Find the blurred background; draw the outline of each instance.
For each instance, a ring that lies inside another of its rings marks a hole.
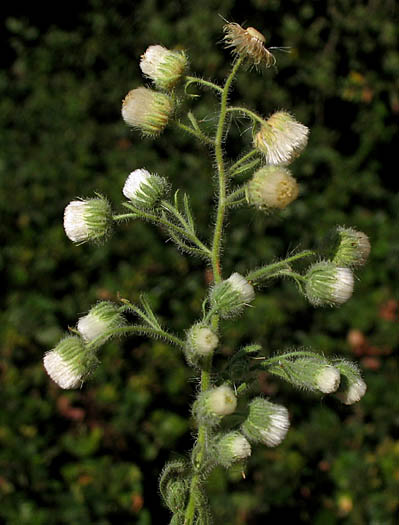
[[[121,189],[129,172],[142,166],[169,178],[174,187],[190,192],[203,239],[212,223],[211,161],[205,149],[171,127],[156,141],[143,140],[125,126],[120,116],[121,100],[129,90],[143,83],[138,63],[148,44],[187,50],[193,72],[221,83],[228,72],[230,56],[221,44],[223,17],[263,31],[270,46],[291,46],[291,53],[276,53],[279,67],[262,73],[240,72],[232,99],[265,115],[284,108],[312,129],[308,147],[291,168],[301,185],[301,197],[279,216],[266,216],[244,207],[231,213],[223,261],[226,276],[284,256],[294,249],[328,250],[336,224],[363,230],[371,238],[372,250],[368,265],[359,271],[353,299],[339,309],[313,309],[290,282],[277,282],[262,291],[244,318],[225,324],[223,353],[229,356],[239,345],[257,341],[268,353],[296,346],[309,346],[328,355],[355,359],[362,369],[369,390],[361,402],[348,408],[329,396],[323,398],[299,392],[265,373],[259,377],[259,391],[288,407],[293,425],[284,443],[275,449],[256,446],[243,481],[239,472],[216,469],[209,480],[209,494],[217,524],[250,525],[281,520],[318,525],[397,524],[399,483],[399,397],[398,362],[394,352],[398,339],[398,190],[393,141],[399,109],[398,89],[399,57],[397,42],[398,11],[393,0],[354,1],[256,0],[184,1],[72,0],[68,3],[26,4],[11,2],[2,8],[0,94],[0,220],[2,288],[0,322],[1,359],[0,458],[0,523],[23,525],[128,524],[168,524],[169,513],[160,502],[157,484],[164,461],[191,448],[193,428],[187,416],[197,383],[177,349],[141,338],[109,342],[101,351],[102,367],[79,391],[62,391],[45,373],[41,358],[96,300],[126,297],[133,301],[145,290],[156,313],[175,330],[181,332],[198,318],[207,278],[203,264],[182,256],[154,226],[137,222],[121,225],[105,246],[74,246],[63,233],[63,209],[74,197],[91,197],[96,190],[108,196],[116,211],[121,209]],[[251,144],[246,120],[232,125],[228,153],[235,157]],[[210,130],[215,123],[216,98],[207,91],[191,105]]]

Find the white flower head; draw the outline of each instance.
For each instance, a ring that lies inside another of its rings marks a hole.
[[[260,131],[255,135],[254,142],[254,147],[258,149],[264,154],[267,164],[276,165],[285,165],[290,163],[300,154],[307,144],[308,139],[309,129],[295,120],[289,113],[281,111],[273,114],[261,127]]]
[[[145,75],[153,81],[156,87],[162,90],[168,90],[173,89],[182,77],[188,63],[186,55],[183,51],[171,51],[160,45],[150,45],[140,59],[140,67],[144,75]]]
[[[81,243],[90,240],[96,241],[106,237],[110,230],[111,226],[111,209],[107,200],[101,196],[97,198],[73,201],[66,206],[64,213],[64,229],[69,239],[76,243]]]
[[[145,209],[153,208],[165,194],[168,190],[168,184],[166,179],[155,174],[151,174],[145,169],[136,169],[129,175],[124,185],[123,190],[124,196],[131,200],[138,207]]]
[[[225,281],[230,284],[231,288],[238,294],[239,294],[241,302],[245,304],[248,304],[254,300],[255,294],[253,286],[239,273],[235,272]]]
[[[83,339],[87,342],[100,338],[102,344],[109,336],[106,331],[122,326],[124,323],[124,319],[120,313],[118,308],[114,303],[103,301],[92,307],[88,314],[80,318],[77,324],[77,328]]]
[[[71,389],[80,386],[84,379],[92,370],[97,362],[94,356],[86,351],[85,347],[81,339],[76,336],[69,336],[62,339],[54,349],[46,353],[43,360],[45,369],[51,378],[63,389]]]
[[[143,169],[137,169],[130,173],[124,185],[123,189],[123,193],[125,197],[132,200],[136,197],[140,190],[142,185],[147,184],[150,178],[151,178],[151,174],[147,170]]]
[[[280,166],[267,166],[260,169],[256,172],[248,183],[246,193],[248,202],[263,210],[276,209],[283,209],[297,198],[299,192],[297,183],[294,177],[292,177],[289,170]]]
[[[306,295],[309,301],[315,306],[325,306],[323,305],[337,306],[346,302],[353,295],[354,277],[352,272],[349,268],[343,267],[338,267],[333,263],[329,261],[322,261],[311,266],[306,274]]]
[[[238,431],[232,431],[223,435],[219,440],[216,447],[217,455],[217,462],[226,467],[226,468],[230,467],[233,463],[245,460],[251,455],[251,446],[247,439]]]
[[[340,382],[340,373],[338,369],[331,365],[327,365],[322,367],[316,377],[317,388],[322,392],[327,394],[334,392],[338,389]]]
[[[209,410],[213,415],[219,416],[223,416],[231,414],[235,411],[237,404],[237,400],[233,390],[227,385],[222,385],[209,391],[207,397],[207,402]]]
[[[130,91],[123,100],[122,109],[122,116],[125,122],[132,127],[137,129],[147,136],[153,137],[159,135],[166,126],[174,108],[172,98],[168,95],[144,87],[140,87]]]
[[[249,405],[249,412],[247,417],[241,427],[241,430],[248,440],[254,442],[260,442],[270,447],[274,447],[281,443],[285,437],[289,427],[289,417],[287,409],[284,406],[272,403],[261,397],[257,397],[252,400]]]
[[[358,366],[352,362],[342,359],[336,359],[333,366],[337,367],[340,372],[343,379],[339,390],[336,395],[345,405],[350,405],[359,401],[365,394],[367,389],[367,385],[362,378]]]
[[[360,378],[349,384],[348,389],[344,392],[339,394],[339,397],[344,404],[349,405],[353,404],[357,402],[365,395],[367,388],[366,383]]]

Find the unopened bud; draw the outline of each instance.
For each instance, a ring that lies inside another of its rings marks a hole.
[[[340,305],[344,303],[352,296],[354,284],[354,279],[352,271],[348,268],[344,267],[337,267],[334,263],[327,261],[322,261],[310,267],[305,276],[306,279],[305,292],[308,299],[314,306],[323,306],[327,305],[334,306]]]
[[[80,318],[77,324],[77,328],[83,339],[84,339],[87,343],[101,337],[101,344],[110,336],[107,332],[123,325],[125,321],[119,310],[118,306],[108,301],[102,301],[90,309],[88,314]]]
[[[162,177],[150,173],[144,169],[135,169],[128,177],[123,188],[123,194],[137,206],[144,209],[153,208],[167,192],[168,186],[167,181]]]
[[[254,142],[254,147],[258,149],[264,154],[267,164],[276,165],[283,165],[291,163],[300,154],[307,144],[308,139],[309,129],[295,120],[289,113],[281,111],[273,114],[261,127],[260,131],[255,135]]]
[[[363,266],[367,261],[371,248],[369,239],[365,233],[350,228],[338,227],[337,230],[340,237],[340,242],[335,255],[332,261],[338,266],[345,266],[352,267]]]
[[[276,208],[283,209],[298,197],[298,185],[295,179],[291,175],[288,169],[277,166],[266,166],[257,171],[247,185],[246,192],[248,202],[263,210]]]
[[[105,198],[100,196],[97,198],[73,201],[65,208],[64,217],[64,229],[69,239],[76,243],[82,243],[90,240],[97,241],[105,238],[111,229],[112,219],[111,207]]]
[[[301,357],[294,360],[288,359],[283,359],[273,364],[268,368],[268,372],[281,377],[295,386],[313,391],[319,391],[326,394],[336,391],[340,383],[340,374],[338,369],[330,364],[327,360],[320,356],[313,357]]]
[[[186,342],[185,351],[186,358],[191,365],[196,366],[205,358],[212,354],[215,349],[218,345],[219,340],[218,337],[210,328],[199,323],[195,325],[189,330]]]
[[[209,425],[217,425],[223,417],[231,414],[235,411],[237,404],[237,400],[233,390],[227,385],[225,384],[218,387],[211,388],[201,393],[193,406],[193,412],[198,421],[203,422]]]
[[[249,414],[240,429],[250,442],[260,442],[270,447],[278,446],[285,437],[289,427],[289,419],[287,409],[283,406],[272,403],[258,396],[249,403]]]
[[[211,292],[210,298],[212,305],[222,317],[227,318],[237,314],[255,298],[255,293],[253,287],[243,276],[238,273],[233,273],[229,278],[215,285]]]
[[[90,374],[98,362],[93,353],[87,351],[81,338],[77,336],[68,336],[61,340],[54,349],[46,353],[43,360],[45,369],[53,381],[55,381],[62,389],[71,389],[81,385],[86,376]]]
[[[140,68],[145,75],[152,80],[157,88],[163,90],[172,90],[181,78],[188,64],[187,57],[183,51],[172,51],[167,49],[160,45],[151,45],[141,57]]]
[[[363,397],[367,390],[367,386],[361,376],[360,369],[353,363],[342,359],[334,360],[334,366],[340,371],[343,381],[341,381],[341,387],[336,395],[345,405],[350,405],[359,401]]]
[[[123,101],[122,108],[122,116],[125,122],[132,127],[140,131],[147,136],[155,136],[161,133],[166,126],[174,108],[174,105],[171,97],[165,94],[143,87],[139,87],[129,92]]]
[[[245,460],[247,458],[251,455],[251,447],[247,439],[238,431],[232,431],[221,437],[217,443],[216,449],[217,455],[217,461],[226,468],[229,468],[233,463]]]

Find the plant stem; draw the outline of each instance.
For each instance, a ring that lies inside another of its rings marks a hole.
[[[235,63],[229,76],[226,81],[222,92],[221,103],[218,125],[215,138],[215,154],[217,165],[219,185],[218,192],[218,198],[217,215],[212,246],[212,262],[213,276],[215,283],[222,281],[222,277],[220,261],[220,255],[222,235],[226,204],[226,177],[223,154],[222,143],[226,117],[227,113],[226,109],[229,89],[243,59],[238,59]],[[197,502],[195,496],[196,489],[201,480],[201,474],[202,464],[205,453],[205,448],[208,430],[206,425],[200,424],[198,430],[198,440],[195,449],[194,467],[195,471],[191,481],[189,502],[186,508],[184,525],[192,525],[195,519]],[[212,356],[210,356],[204,366],[201,372],[201,393],[209,388],[212,368]],[[215,332],[217,331],[219,322],[219,316],[215,314],[212,318],[212,327]]]
[[[187,80],[185,88],[186,90],[188,86],[193,83],[199,84],[213,89],[217,91],[222,94],[223,92],[223,88],[222,88],[216,84],[212,83],[214,82],[207,81],[201,78],[189,76],[186,76],[186,80]]]
[[[265,266],[257,270],[253,270],[246,275],[246,280],[253,282],[257,280],[261,279],[265,277],[270,277],[272,272],[281,267],[283,267],[287,264],[301,258],[315,255],[315,252],[310,250],[306,250],[281,261]],[[298,274],[292,274],[296,276]]]
[[[234,172],[240,165],[248,160],[255,155],[259,154],[259,151],[256,149],[254,149],[239,159],[231,166],[229,170],[232,175]]]
[[[216,283],[222,280],[220,264],[220,256],[221,242],[226,202],[226,179],[222,145],[225,122],[227,111],[227,102],[229,90],[233,80],[242,62],[240,57],[235,63],[229,76],[227,79],[223,89],[218,125],[215,140],[215,154],[217,165],[219,181],[218,206],[217,215],[214,233],[212,249],[212,264],[214,280]]]
[[[254,120],[259,122],[261,125],[265,125],[265,120],[257,114],[254,112],[244,107],[239,107],[231,106],[227,108],[228,113],[229,112],[238,112],[248,116]]]

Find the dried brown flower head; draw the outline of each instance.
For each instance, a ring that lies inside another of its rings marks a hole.
[[[256,66],[263,65],[266,67],[270,67],[276,64],[276,60],[272,53],[265,47],[265,37],[253,27],[243,28],[238,23],[227,23],[223,28],[225,33],[224,40],[227,48],[232,48],[232,52],[240,57],[248,60]]]

